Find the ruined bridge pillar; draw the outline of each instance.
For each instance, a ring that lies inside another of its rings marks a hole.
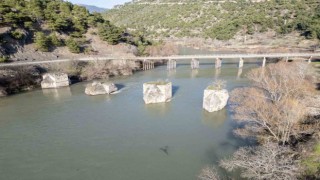
[[[221,59],[217,58],[216,59],[215,64],[215,68],[218,69],[220,69],[222,65],[222,63]]]
[[[199,69],[199,64],[200,66],[199,60],[195,59],[192,59],[191,62],[191,69]]]
[[[264,67],[266,66],[266,57],[263,58],[262,67]]]
[[[308,60],[309,65],[312,61],[312,57],[313,59],[312,55]]]
[[[167,68],[168,70],[175,69],[176,69],[176,63],[177,65],[176,60],[169,59],[167,63]]]
[[[244,64],[244,62],[243,58],[240,58],[238,66],[238,68],[242,68]]]

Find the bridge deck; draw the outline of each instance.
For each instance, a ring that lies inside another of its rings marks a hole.
[[[320,53],[269,53],[267,54],[219,54],[197,55],[182,55],[170,56],[142,57],[87,57],[76,59],[59,59],[55,60],[39,61],[26,62],[6,63],[0,64],[0,67],[18,66],[31,65],[39,64],[56,63],[66,62],[77,61],[91,61],[112,60],[171,60],[169,59],[177,60],[181,60],[202,59],[214,59],[218,58],[223,59],[247,58],[271,58],[302,57],[307,57],[305,58],[314,57],[320,57]]]

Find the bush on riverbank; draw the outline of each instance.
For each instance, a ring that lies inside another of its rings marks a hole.
[[[251,70],[247,76],[252,84],[250,87],[235,89],[231,94],[230,105],[233,111],[235,120],[243,124],[233,132],[237,135],[244,138],[253,138],[257,140],[258,147],[239,148],[231,158],[222,160],[219,165],[229,171],[241,170],[241,176],[245,178],[254,179],[295,179],[301,176],[313,176],[317,178],[320,171],[317,168],[319,164],[320,155],[309,148],[306,148],[319,140],[320,126],[319,116],[311,115],[309,104],[310,98],[316,96],[315,87],[310,69],[306,63],[286,63],[282,62],[275,64],[271,64],[263,69],[260,68]],[[310,161],[310,157],[312,157],[314,161]]]
[[[0,56],[0,63],[3,63],[8,61],[9,59],[9,57],[7,56]]]
[[[7,94],[12,94],[20,92],[26,91],[39,87],[41,80],[41,74],[40,76],[41,71],[42,70],[37,67],[12,67],[14,68],[9,68],[1,69],[0,72],[0,87],[3,87]]]

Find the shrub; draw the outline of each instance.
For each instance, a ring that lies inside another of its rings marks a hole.
[[[50,44],[51,42],[50,43],[50,38],[49,38],[42,32],[37,32],[35,36],[35,40],[34,38],[35,42],[36,48],[40,50],[40,51],[47,52],[49,51]]]
[[[320,155],[320,144],[317,144],[314,148],[310,155],[302,161],[302,165],[305,167],[305,171],[306,175],[315,175],[318,179],[320,176],[320,159],[319,161]]]
[[[9,58],[8,56],[0,56],[0,63],[6,62],[10,59]]]
[[[52,45],[58,47],[60,47],[65,45],[63,40],[59,38],[53,33],[50,35],[50,40]]]
[[[10,32],[10,36],[14,39],[19,40],[23,39],[25,35],[21,30],[15,30]]]
[[[71,38],[69,38],[66,42],[66,44],[70,52],[75,53],[80,53],[81,51],[80,45],[79,44],[75,39]]]

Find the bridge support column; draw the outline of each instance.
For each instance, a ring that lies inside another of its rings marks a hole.
[[[286,57],[286,61],[284,62],[288,62],[289,61],[289,57]]]
[[[216,59],[215,64],[215,68],[218,69],[220,69],[222,65],[222,63],[221,59],[217,58]]]
[[[243,58],[240,58],[238,66],[238,68],[242,68],[244,64],[244,62]]]
[[[191,69],[198,69],[199,68],[199,64],[200,64],[198,60],[194,59],[192,59],[191,62]]]
[[[266,66],[266,57],[263,58],[262,67],[264,67]]]
[[[144,71],[147,70],[154,69],[154,62],[149,61],[145,60],[143,62],[143,67],[142,67]]]
[[[169,59],[167,63],[167,68],[168,70],[175,69],[176,69],[176,64],[177,64],[175,60]]]
[[[312,55],[308,60],[308,63],[309,65],[312,61],[312,57],[313,59]]]

